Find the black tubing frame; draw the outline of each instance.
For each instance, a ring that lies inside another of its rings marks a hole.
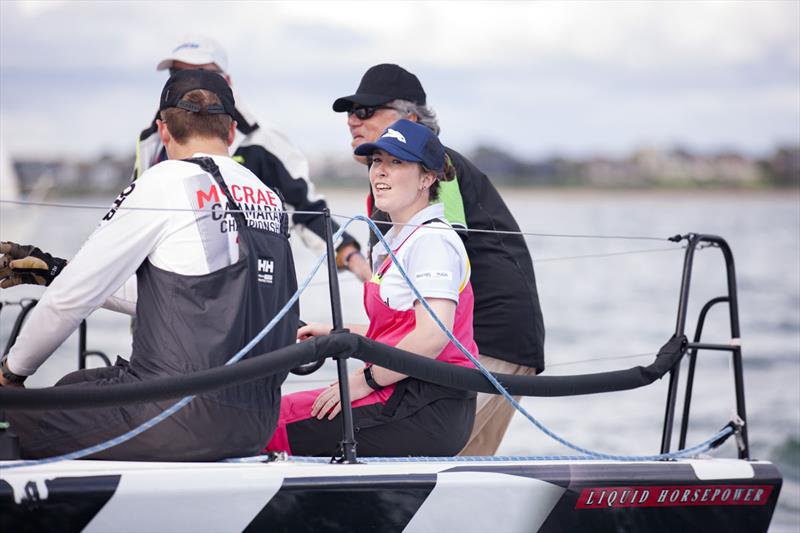
[[[87,324],[85,319],[81,321],[79,328],[79,356],[78,369],[86,369],[86,359],[90,356],[95,356],[102,359],[106,366],[113,366],[107,355],[104,352],[95,350],[87,350]]]
[[[747,428],[742,357],[740,342],[739,312],[734,260],[730,247],[724,239],[715,235],[690,233],[685,235],[673,237],[674,241],[686,240],[687,244],[684,260],[675,331],[676,335],[685,335],[686,320],[694,255],[699,245],[705,244],[720,248],[723,255],[726,267],[727,295],[713,298],[704,305],[700,312],[693,342],[689,343],[689,367],[685,389],[683,410],[678,449],[685,448],[697,354],[699,350],[730,351],[732,357],[737,414],[742,423],[738,431],[738,456],[741,460],[750,458]],[[731,344],[711,344],[701,342],[702,333],[708,311],[715,305],[724,302],[728,303]],[[674,423],[680,362],[671,369],[663,426],[660,453],[669,453]]]
[[[38,304],[38,300],[34,299],[24,299],[19,302],[21,309],[12,327],[9,338],[3,351],[3,356],[7,355],[16,341],[23,324],[28,315],[34,307]]]
[[[349,378],[347,366],[348,355],[344,353],[333,357],[336,361],[340,394],[340,401],[342,417],[342,439],[339,446],[340,456],[332,458],[332,462],[338,462],[351,464],[357,463],[356,448],[357,444],[355,440],[352,409],[349,391]],[[332,333],[345,332],[343,324],[336,258],[336,254],[332,237],[332,221],[329,209],[326,207],[323,211],[325,230],[330,299],[333,327]]]

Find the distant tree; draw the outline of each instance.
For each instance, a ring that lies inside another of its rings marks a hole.
[[[470,159],[496,183],[525,186],[550,186],[573,185],[585,183],[581,175],[580,165],[576,162],[564,158],[554,157],[539,161],[526,161],[496,147],[485,145],[480,145],[470,153]]]
[[[796,187],[800,187],[800,146],[787,146],[779,148],[767,159],[760,162],[771,184],[781,186]]]
[[[496,183],[511,183],[519,181],[525,177],[525,164],[514,156],[509,153],[498,148],[486,145],[480,145],[471,152],[470,157],[471,161]]]

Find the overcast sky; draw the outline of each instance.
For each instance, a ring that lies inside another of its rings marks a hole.
[[[132,152],[136,134],[152,119],[166,75],[154,67],[189,31],[217,38],[229,52],[229,71],[242,102],[262,121],[275,124],[309,155],[344,153],[350,148],[344,116],[331,111],[334,98],[354,92],[364,71],[374,63],[397,62],[419,76],[441,121],[443,142],[463,151],[485,142],[524,156],[620,154],[640,145],[670,146],[678,144],[705,151],[728,147],[762,155],[779,143],[800,143],[800,1],[624,2],[256,2],[79,1],[0,2],[0,142],[12,156],[90,155]]]

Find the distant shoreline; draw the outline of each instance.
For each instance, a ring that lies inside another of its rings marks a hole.
[[[800,187],[772,187],[768,186],[747,188],[743,187],[658,187],[624,188],[573,186],[552,187],[546,186],[518,186],[500,185],[496,187],[502,195],[515,192],[534,193],[550,196],[617,196],[621,195],[633,197],[646,196],[676,197],[697,196],[754,196],[762,197],[779,196],[783,197],[793,195],[800,201]],[[344,186],[332,186],[328,184],[322,184],[315,187],[320,194],[327,195],[334,195],[349,192],[367,194],[366,177],[364,187],[348,185]]]
[[[533,194],[554,197],[603,197],[620,196],[634,198],[648,197],[675,198],[729,196],[760,198],[779,197],[793,197],[800,203],[800,187],[778,187],[770,186],[748,187],[647,187],[625,188],[579,186],[528,186],[498,185],[497,188],[504,197],[516,193]],[[47,192],[47,200],[87,197],[115,197],[119,190],[94,190],[78,189],[66,190],[55,187]],[[315,191],[323,196],[358,195],[368,193],[366,176],[364,186],[350,184],[334,185],[329,183],[315,184]]]

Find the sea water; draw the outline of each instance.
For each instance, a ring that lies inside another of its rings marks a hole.
[[[583,374],[647,365],[675,330],[684,249],[665,237],[692,232],[720,235],[730,244],[734,254],[739,295],[742,345],[751,457],[775,461],[785,479],[771,531],[800,531],[800,195],[797,190],[720,192],[704,191],[651,192],[506,189],[502,194],[523,230],[534,234],[525,237],[533,258],[546,328],[547,375]],[[521,404],[546,426],[573,443],[600,452],[618,454],[654,454],[659,452],[668,379],[662,379],[651,386],[631,391],[566,398],[525,398]],[[0,239],[29,242],[62,257],[72,257],[104,213],[92,206],[110,206],[111,196],[58,200],[85,206],[81,209],[0,205]],[[700,443],[729,422],[736,408],[728,352],[705,352],[698,356],[688,444]],[[725,264],[718,248],[705,248],[696,253],[686,329],[693,336],[699,310],[708,299],[725,294]],[[130,351],[130,320],[126,317],[100,309],[89,318],[88,349],[126,356]],[[515,415],[498,455],[571,454],[575,453],[544,435],[520,414]],[[28,382],[29,387],[46,386],[77,366],[77,337],[75,333]],[[326,272],[322,269],[301,299],[301,315],[305,321],[330,321]],[[0,347],[4,347],[18,310],[12,302],[42,294],[39,287],[20,287],[0,292]],[[365,322],[360,285],[351,274],[339,275],[345,322]],[[301,281],[324,248],[312,237],[295,230],[292,240]],[[333,214],[350,215],[363,213],[364,191],[330,190],[325,192]],[[721,303],[710,311],[702,340],[724,344],[731,342],[727,306]],[[305,379],[290,375],[284,391],[324,386],[335,379],[335,366],[329,364]],[[735,458],[735,445],[732,438],[713,455]],[[358,221],[348,230],[364,243],[368,229]],[[521,321],[512,327],[527,328]],[[673,450],[679,434],[673,434]]]

